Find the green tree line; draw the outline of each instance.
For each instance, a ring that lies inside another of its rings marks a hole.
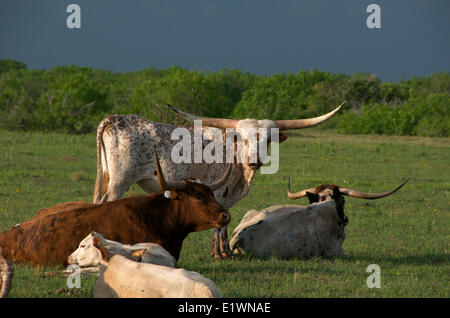
[[[70,133],[94,133],[98,124],[105,116],[113,114],[138,114],[149,120],[177,123],[181,123],[167,107],[167,102],[187,112],[203,116],[228,118],[287,119],[312,117],[329,111],[347,99],[344,111],[319,127],[334,128],[343,133],[434,136],[450,136],[450,74],[445,71],[421,78],[417,77],[397,83],[383,82],[374,75],[359,73],[351,75],[335,74],[316,70],[293,73],[278,73],[270,76],[256,75],[236,69],[225,69],[215,72],[192,71],[178,67],[163,69],[148,68],[135,72],[118,73],[85,67],[71,66],[61,66],[48,70],[28,70],[24,63],[7,59],[0,59],[0,128],[11,130],[63,131]]]

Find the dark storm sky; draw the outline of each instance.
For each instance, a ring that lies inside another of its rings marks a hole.
[[[296,72],[313,68],[334,73],[347,73],[362,72],[375,74],[385,81],[394,81],[450,70],[450,0],[368,0],[339,1],[335,0],[159,0],[138,1],[98,0],[27,0],[0,0],[0,58],[10,58],[25,62],[29,68],[51,68],[58,65],[73,64],[110,70],[115,72],[134,71],[148,67],[163,68],[174,65],[190,69],[215,71],[224,68],[237,68],[257,74],[272,74],[276,72]],[[68,29],[66,25],[66,8],[71,2],[81,6],[81,29]],[[368,29],[366,25],[366,8],[371,2],[381,6],[381,29]]]

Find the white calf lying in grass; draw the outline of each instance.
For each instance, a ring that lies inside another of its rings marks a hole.
[[[138,261],[145,263],[150,263],[172,267],[177,267],[177,262],[173,256],[165,249],[158,244],[150,243],[141,243],[133,245],[126,245],[118,242],[105,239],[102,234],[96,232],[92,232],[80,242],[78,249],[73,252],[68,258],[68,264],[77,264],[84,267],[89,266],[97,266],[101,260],[101,253],[99,249],[94,246],[94,239],[97,238],[101,243],[111,257],[116,254],[121,255],[132,260]]]
[[[101,242],[98,238],[94,238],[94,246],[101,251],[102,258],[100,262],[100,275],[96,282],[94,289],[94,298],[208,298],[221,297],[219,290],[213,281],[195,272],[158,265],[133,261],[121,255],[115,255],[110,258],[107,250],[103,247]]]

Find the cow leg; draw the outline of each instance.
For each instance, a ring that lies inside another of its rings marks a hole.
[[[133,179],[128,182],[117,183],[113,181],[115,180],[110,179],[108,187],[102,198],[99,203],[103,203],[115,200],[122,197],[123,195],[135,182]]]
[[[153,179],[147,178],[149,179],[143,179],[137,182],[137,183],[145,192],[149,193],[153,193],[161,191],[159,186],[157,182]]]
[[[216,259],[221,259],[222,257],[220,252],[219,239],[219,230],[218,228],[214,228],[211,230],[212,236],[211,251],[211,255]]]
[[[227,230],[228,224],[227,226],[220,228],[219,244],[220,248],[220,252],[222,257],[225,258],[232,256],[232,254],[229,243],[227,234]]]
[[[101,199],[97,204],[99,204],[103,203],[108,202],[108,197],[109,197],[108,193],[104,193],[103,197]]]

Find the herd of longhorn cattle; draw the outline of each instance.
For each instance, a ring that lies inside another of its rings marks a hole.
[[[255,174],[266,158],[259,152],[256,163],[247,159],[239,162],[235,157],[234,163],[176,163],[170,158],[174,143],[170,135],[178,126],[146,120],[136,115],[123,116],[115,115],[106,118],[100,123],[97,132],[97,176],[92,202],[68,202],[41,210],[31,219],[23,222],[0,234],[0,297],[6,297],[11,286],[14,263],[37,265],[62,265],[97,266],[99,274],[94,290],[94,297],[221,297],[220,292],[214,282],[198,273],[179,268],[178,262],[184,239],[192,232],[212,229],[211,255],[217,259],[243,253],[263,257],[273,255],[284,259],[320,256],[332,257],[345,255],[342,246],[345,237],[344,228],[349,221],[344,212],[344,196],[366,199],[377,199],[388,196],[400,189],[408,180],[393,190],[377,194],[367,193],[327,184],[294,193],[290,193],[290,179],[287,194],[290,199],[309,197],[309,206],[289,205],[272,206],[260,211],[251,210],[246,213],[228,241],[227,228],[231,218],[228,210],[248,194]],[[246,147],[237,149],[233,156],[243,155],[236,152],[249,150],[246,130],[276,128],[280,131],[298,129],[316,125],[332,117],[342,108],[342,104],[331,112],[316,118],[278,121],[249,119],[238,120],[200,117],[183,112],[169,105],[176,115],[188,121],[202,120],[202,129],[214,127],[222,131],[225,140],[217,140],[224,148],[228,128],[239,129]],[[120,197],[135,183],[149,194],[125,198]],[[271,143],[270,134],[258,134],[259,142]],[[279,143],[288,139],[283,133],[279,133]],[[193,126],[183,126],[193,135]]]

